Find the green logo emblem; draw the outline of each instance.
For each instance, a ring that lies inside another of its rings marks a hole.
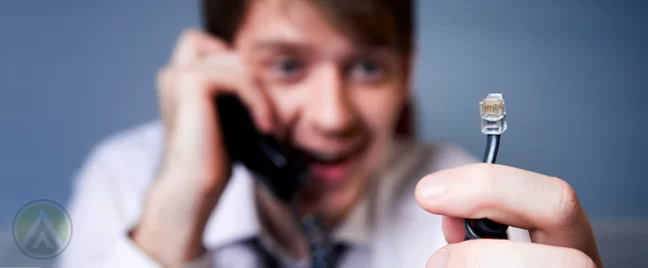
[[[62,206],[49,200],[35,200],[24,206],[17,214],[14,220],[13,227],[13,235],[15,243],[21,250],[25,254],[33,258],[40,259],[47,259],[55,257],[62,252],[66,248],[70,241],[72,236],[72,224],[69,216]]]

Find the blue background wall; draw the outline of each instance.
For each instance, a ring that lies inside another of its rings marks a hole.
[[[479,156],[483,150],[484,138],[479,131],[477,101],[491,91],[504,93],[509,113],[509,130],[504,137],[499,162],[561,177],[575,186],[587,211],[595,221],[637,220],[648,219],[648,201],[645,195],[648,184],[645,162],[648,149],[648,113],[644,104],[648,99],[648,5],[638,1],[605,1],[423,0],[420,4],[420,34],[418,67],[416,83],[420,133],[423,138],[455,142]],[[197,1],[43,1],[23,0],[19,1],[0,1],[0,181],[0,239],[0,250],[14,247],[10,234],[11,222],[20,207],[31,200],[45,198],[65,204],[69,197],[73,175],[93,145],[108,135],[155,118],[157,111],[154,92],[154,75],[167,60],[177,35],[187,26],[199,26]]]

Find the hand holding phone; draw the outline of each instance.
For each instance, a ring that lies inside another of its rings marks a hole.
[[[220,116],[221,128],[224,144],[232,162],[238,162],[244,165],[250,170],[256,173],[257,177],[270,191],[276,198],[287,203],[295,196],[306,181],[309,175],[309,165],[308,154],[291,145],[288,141],[281,142],[271,135],[263,134],[257,130],[247,109],[235,95],[225,95],[216,97],[215,103]]]
[[[246,128],[259,129],[259,133],[269,132],[272,128],[272,123],[269,103],[257,88],[249,80],[242,61],[235,51],[230,50],[227,44],[205,33],[195,30],[189,30],[181,36],[171,61],[158,75],[158,95],[165,136],[163,157],[157,175],[150,188],[140,221],[131,233],[132,240],[149,255],[165,266],[172,266],[200,256],[205,251],[202,239],[205,226],[225,187],[231,172],[231,164],[230,157],[224,144],[220,118],[230,118],[229,114],[221,116],[218,112],[226,112],[218,108],[214,98],[225,95],[235,95],[250,113],[250,123]],[[247,159],[248,156],[236,154],[233,159]],[[240,135],[238,131],[231,132]]]

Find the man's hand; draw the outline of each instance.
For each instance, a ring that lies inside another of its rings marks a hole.
[[[171,61],[158,75],[158,98],[165,130],[165,146],[164,158],[153,186],[150,190],[141,221],[131,233],[133,240],[147,253],[166,267],[182,264],[199,256],[205,252],[202,238],[206,223],[222,192],[231,173],[229,160],[222,144],[217,111],[213,98],[222,93],[234,93],[249,107],[258,128],[262,131],[269,131],[272,127],[270,105],[263,93],[252,84],[245,66],[239,56],[222,41],[197,30],[187,30],[180,38]]]
[[[576,194],[569,184],[560,179],[510,167],[492,164],[472,164],[427,175],[417,184],[416,199],[427,212],[443,215],[443,230],[449,245],[434,253],[428,262],[427,267],[538,267],[603,267],[595,242],[593,232],[586,215],[579,202]],[[464,241],[465,233],[463,223],[464,218],[486,218],[515,227],[529,230],[532,243],[488,239]]]

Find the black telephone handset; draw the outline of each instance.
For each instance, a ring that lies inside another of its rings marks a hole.
[[[309,178],[311,158],[308,154],[287,143],[282,143],[270,135],[264,135],[257,130],[248,111],[236,96],[224,95],[215,98],[220,120],[224,143],[231,159],[232,163],[242,163],[250,170],[257,174],[262,183],[280,200],[291,205],[293,216],[300,223],[300,227],[304,236],[309,242],[309,246],[311,253],[311,267],[318,268],[336,267],[338,256],[332,246],[328,231],[324,228],[322,215],[312,214],[307,217],[301,217],[299,213],[299,199],[295,198],[299,191]]]
[[[305,183],[309,176],[309,161],[306,153],[286,143],[280,142],[271,135],[266,135],[259,132],[255,126],[248,110],[235,95],[222,95],[215,98],[220,121],[223,141],[232,163],[240,163],[256,174],[263,184],[279,199],[286,202],[290,201]]]

